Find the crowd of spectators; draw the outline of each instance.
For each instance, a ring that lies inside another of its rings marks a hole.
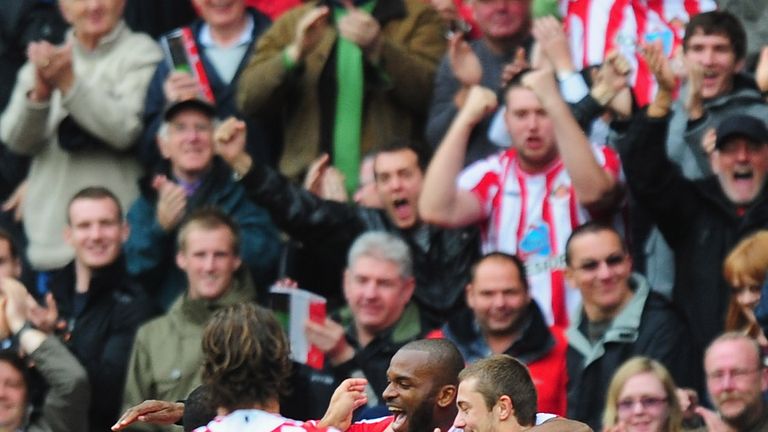
[[[526,0],[16,0],[0,10],[0,349],[0,396],[9,400],[9,414],[0,411],[0,430],[107,431],[125,409],[131,418],[116,429],[174,432],[188,414],[201,427],[218,412],[231,414],[203,430],[225,430],[231,422],[252,423],[250,408],[316,423],[285,423],[281,427],[365,429],[351,420],[395,415],[382,426],[405,432],[436,427],[479,428],[469,406],[473,397],[495,400],[499,423],[485,432],[582,430],[574,423],[544,422],[543,412],[573,419],[599,431],[768,430],[768,395],[768,73],[768,3],[715,0],[666,1]],[[304,289],[325,298],[327,317],[307,320],[288,344],[303,338],[322,359],[319,365],[289,356],[270,308],[272,286]],[[469,369],[438,378],[453,388],[415,407],[401,401],[424,354],[461,357]],[[506,417],[512,399],[524,402]]]

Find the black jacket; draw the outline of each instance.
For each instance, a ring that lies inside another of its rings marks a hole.
[[[567,355],[568,383],[568,417],[588,424],[595,430],[602,430],[601,421],[608,386],[616,370],[626,361],[635,356],[651,357],[665,365],[677,384],[683,387],[700,388],[700,356],[694,356],[687,330],[669,303],[660,295],[651,291],[645,279],[635,274],[629,281],[635,295],[613,319],[601,339],[592,344],[588,338],[588,322],[584,313],[572,323],[567,333],[569,344]]]
[[[140,325],[154,314],[141,288],[132,282],[126,272],[122,256],[115,263],[94,272],[88,291],[80,300],[75,292],[75,267],[74,262],[59,270],[52,272],[48,286],[56,301],[60,319],[67,323],[64,339],[66,344],[87,371],[91,387],[92,401],[89,413],[90,431],[107,431],[118,418],[129,358],[135,332]]]
[[[639,204],[648,211],[675,254],[675,279],[672,302],[682,313],[700,350],[724,329],[724,321],[731,290],[722,275],[722,262],[730,250],[738,241],[754,231],[768,226],[768,192],[764,187],[755,200],[741,212],[725,195],[716,177],[712,176],[694,181],[684,178],[679,168],[667,158],[665,150],[668,122],[668,118],[648,118],[645,113],[640,113],[635,118],[620,144],[619,149],[630,190]]]
[[[254,163],[253,167],[241,180],[248,196],[257,204],[267,209],[276,225],[294,239],[323,255],[335,259],[333,266],[326,266],[322,270],[338,277],[344,269],[346,253],[353,241],[365,231],[377,230],[389,232],[400,237],[411,247],[416,285],[414,299],[430,328],[436,328],[453,313],[464,307],[464,288],[468,280],[470,266],[478,258],[480,251],[479,230],[475,227],[456,229],[445,229],[429,225],[422,225],[409,230],[403,230],[394,225],[383,210],[324,200],[296,185],[274,170],[262,164]],[[429,242],[425,250],[417,241],[417,236],[423,236]],[[334,287],[326,287],[326,293],[340,292],[340,283]],[[299,280],[300,286],[319,291],[311,283],[306,284]]]
[[[531,301],[527,309],[525,320],[522,326],[520,336],[504,353],[514,357],[526,364],[534,362],[548,355],[555,346],[556,341],[547,324],[540,309],[535,301]],[[488,346],[472,311],[467,309],[449,320],[442,328],[442,336],[451,341],[455,344],[468,364],[489,356],[493,354]]]

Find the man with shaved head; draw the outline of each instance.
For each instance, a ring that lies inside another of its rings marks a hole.
[[[382,394],[386,404],[393,416],[383,418],[382,423],[391,424],[391,429],[395,432],[413,432],[439,429],[444,430],[449,429],[456,415],[455,401],[459,372],[464,368],[464,360],[457,348],[448,340],[416,340],[402,347],[391,360],[387,375],[389,384]],[[360,430],[368,432],[367,427]],[[352,426],[356,428],[366,424]]]

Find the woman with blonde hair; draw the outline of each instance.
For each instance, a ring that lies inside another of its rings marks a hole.
[[[677,388],[671,376],[665,367],[655,360],[645,357],[633,357],[624,363],[615,373],[609,385],[603,417],[604,432],[682,432],[683,413],[676,395]]]
[[[768,269],[768,231],[761,230],[747,237],[738,243],[728,255],[724,261],[723,269],[724,277],[732,288],[731,298],[726,318],[725,331],[738,331],[755,338],[765,351],[768,346],[768,341],[755,316],[754,310],[760,301],[762,290]]]

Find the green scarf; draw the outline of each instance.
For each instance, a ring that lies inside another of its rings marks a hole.
[[[356,191],[358,183],[361,146],[362,112],[364,83],[363,68],[363,52],[354,42],[340,36],[337,43],[337,62],[336,66],[337,80],[337,92],[335,118],[333,133],[333,163],[345,177],[345,185],[350,196]],[[334,18],[337,22],[349,12],[344,7],[333,7]],[[377,0],[372,0],[359,6],[363,10],[371,14]]]

